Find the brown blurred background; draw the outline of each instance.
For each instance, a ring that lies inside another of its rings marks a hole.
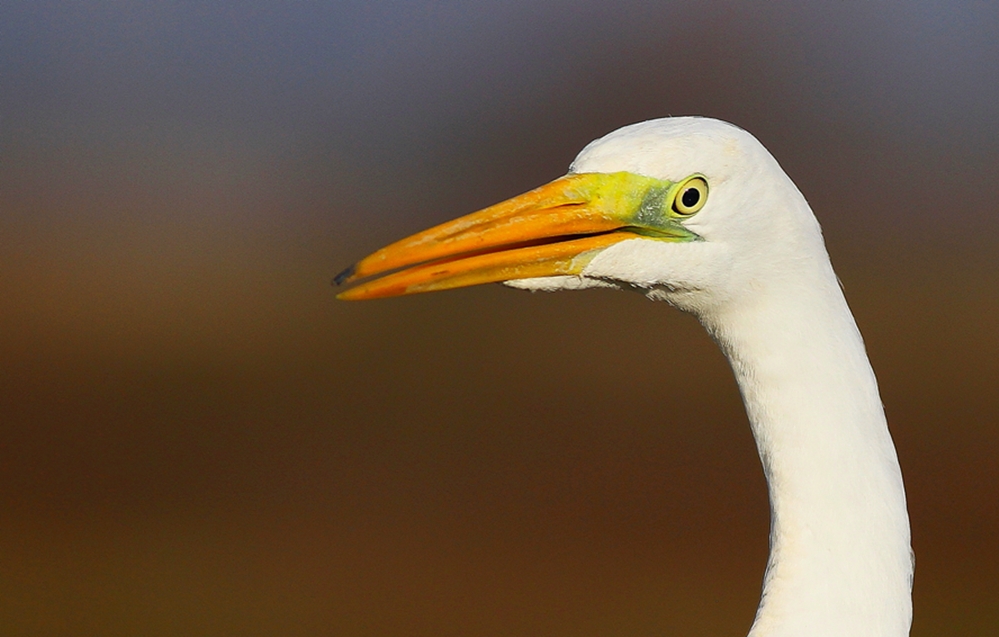
[[[337,303],[329,283],[334,272],[388,241],[559,177],[583,144],[626,123],[672,114],[705,114],[739,123],[768,146],[813,204],[874,362],[907,482],[917,562],[913,635],[999,635],[999,126],[999,4],[979,1],[702,3],[604,2],[59,2],[14,0],[0,8],[0,635],[262,635],[455,636],[742,635],[752,622],[767,552],[766,489],[736,388],[723,358],[693,319],[637,295],[605,291],[535,296],[497,286],[369,303]]]

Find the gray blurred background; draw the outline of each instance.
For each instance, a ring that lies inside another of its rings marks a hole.
[[[635,2],[62,2],[13,0],[0,7],[0,633],[7,635],[251,635],[466,636],[741,635],[752,623],[767,552],[768,514],[764,481],[737,391],[725,361],[694,320],[634,294],[603,291],[538,296],[494,286],[353,305],[333,300],[332,274],[388,241],[559,177],[585,143],[627,123],[669,115],[702,114],[732,121],[754,133],[773,152],[813,205],[872,357],[906,478],[917,560],[913,635],[999,635],[999,126],[999,4],[984,1],[697,3]]]

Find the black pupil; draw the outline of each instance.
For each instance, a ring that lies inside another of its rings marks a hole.
[[[692,187],[685,190],[681,196],[681,200],[685,208],[692,208],[697,204],[700,198],[700,193],[698,189]]]

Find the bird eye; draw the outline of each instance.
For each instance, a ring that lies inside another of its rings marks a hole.
[[[680,185],[675,194],[672,206],[673,211],[678,214],[684,216],[689,216],[699,211],[703,206],[706,201],[708,192],[708,187],[704,177],[691,177]]]

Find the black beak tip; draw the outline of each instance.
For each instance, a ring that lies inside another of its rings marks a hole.
[[[356,271],[356,264],[352,264],[333,278],[333,285],[338,286],[342,285],[352,277]]]

